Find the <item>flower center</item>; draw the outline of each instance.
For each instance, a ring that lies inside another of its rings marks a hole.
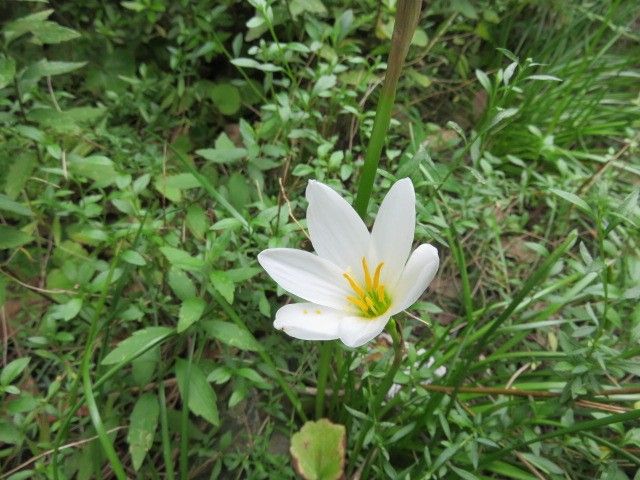
[[[372,277],[366,258],[362,257],[362,266],[364,274],[364,285],[359,284],[353,276],[347,272],[342,274],[349,284],[355,295],[349,295],[346,297],[347,301],[356,307],[362,316],[369,318],[377,317],[387,311],[391,303],[391,299],[385,290],[385,286],[380,281],[380,276],[384,263],[380,262],[376,267]]]

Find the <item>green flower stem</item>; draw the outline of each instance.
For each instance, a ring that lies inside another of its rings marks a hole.
[[[403,355],[404,345],[401,332],[400,327],[393,318],[387,324],[386,329],[392,338],[394,351],[394,356],[392,364],[382,381],[377,392],[374,403],[376,408],[380,408],[389,390],[393,383],[394,378],[401,364]]]
[[[320,347],[320,355],[318,375],[317,386],[317,391],[315,401],[315,413],[316,419],[322,418],[324,411],[325,393],[329,369],[333,348],[333,342],[323,342]]]
[[[391,117],[398,82],[407,53],[420,16],[422,0],[399,0],[397,4],[395,22],[386,74],[378,102],[371,137],[365,154],[365,158],[354,206],[359,215],[364,218],[372,191],[376,173]]]

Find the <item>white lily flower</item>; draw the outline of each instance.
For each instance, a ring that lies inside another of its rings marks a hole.
[[[296,338],[306,340],[328,340],[339,339],[349,347],[361,346],[380,334],[391,317],[409,307],[420,297],[434,277],[439,265],[438,251],[430,244],[421,244],[410,256],[415,230],[415,193],[411,179],[405,178],[395,183],[387,194],[380,207],[371,233],[353,208],[333,189],[317,181],[310,181],[306,191],[308,203],[307,222],[311,240],[315,253],[289,248],[273,248],[262,251],[258,256],[258,261],[265,270],[284,290],[308,302],[283,305],[276,314],[274,327]]]

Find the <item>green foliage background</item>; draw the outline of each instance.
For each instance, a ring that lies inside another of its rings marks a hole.
[[[288,299],[257,267],[256,253],[270,246],[310,247],[304,233],[304,188],[309,178],[326,182],[352,200],[370,132],[393,27],[395,1],[253,0],[5,1],[0,6],[0,318],[3,338],[0,377],[0,478],[294,478],[287,442],[314,413],[319,345],[286,337],[271,327],[274,311]],[[356,352],[334,345],[323,415],[347,427],[346,478],[638,479],[640,460],[640,373],[639,136],[640,123],[638,7],[634,1],[444,0],[427,2],[402,75],[370,214],[395,179],[411,176],[419,199],[416,241],[436,244],[442,261],[440,271],[425,297],[399,319],[406,344],[406,357],[395,381],[398,387],[380,410],[373,400],[394,353],[384,335]]]

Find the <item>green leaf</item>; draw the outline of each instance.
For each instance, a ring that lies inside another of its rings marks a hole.
[[[43,59],[28,67],[24,73],[22,78],[26,79],[36,81],[43,77],[60,75],[72,72],[85,66],[87,62],[74,62],[54,61],[50,61]]]
[[[130,417],[130,424],[127,439],[134,469],[136,472],[140,468],[148,452],[152,448],[158,422],[159,412],[159,405],[157,397],[154,394],[146,393],[137,400]]]
[[[20,375],[30,362],[30,357],[23,357],[14,360],[7,364],[2,370],[0,374],[0,385],[6,386],[10,384]]]
[[[192,363],[190,369],[188,379],[187,374],[189,367],[188,362],[182,359],[177,359],[175,367],[179,390],[182,398],[184,398],[188,388],[188,407],[194,414],[204,418],[215,426],[219,426],[219,419],[215,393],[211,385],[207,382],[205,374],[202,371],[196,364]]]
[[[206,321],[201,323],[205,331],[209,336],[218,340],[226,344],[243,350],[254,351],[258,351],[262,349],[261,345],[257,342],[251,333],[245,329],[233,323],[222,321]]]
[[[195,204],[188,207],[186,218],[186,222],[187,226],[192,233],[199,239],[203,239],[209,227],[209,221],[204,210],[198,205]]]
[[[483,88],[488,92],[491,92],[492,88],[490,79],[489,78],[485,72],[479,69],[476,69],[475,74]]]
[[[13,213],[18,215],[27,216],[33,216],[33,212],[26,206],[11,199],[7,195],[0,194],[0,210]]]
[[[218,84],[210,88],[209,93],[211,99],[220,112],[226,115],[232,115],[238,112],[241,106],[241,100],[239,90],[234,86],[228,83],[221,84]]]
[[[61,319],[65,321],[68,321],[76,317],[80,310],[82,306],[83,302],[81,298],[74,298],[69,301],[63,304],[56,305],[51,308],[51,316],[56,319]]]
[[[104,365],[110,365],[129,362],[137,356],[155,345],[160,343],[175,332],[172,328],[157,326],[144,328],[135,332],[129,337],[118,344],[108,355],[104,357],[101,363]]]
[[[33,152],[24,152],[16,156],[13,162],[9,167],[7,173],[5,185],[5,192],[8,198],[15,199],[23,189],[37,163],[37,158]]]
[[[313,93],[317,95],[327,91],[334,87],[337,82],[337,77],[334,75],[323,75],[318,79],[313,88]]]
[[[15,76],[16,68],[16,64],[13,58],[2,55],[0,58],[0,89],[1,89],[12,83]]]
[[[197,150],[196,154],[201,156],[206,159],[216,163],[225,164],[235,162],[246,157],[248,153],[247,149],[237,147],[223,131],[217,138],[215,142],[215,148],[209,148]]]
[[[170,200],[176,203],[181,201],[182,197],[182,191],[185,190],[200,187],[200,184],[193,174],[189,173],[183,173],[174,175],[166,176],[165,175],[157,177],[154,181],[154,186],[156,190]]]
[[[196,296],[196,289],[190,277],[182,270],[176,267],[171,267],[167,276],[167,280],[170,287],[179,299],[184,301],[188,299]]]
[[[204,260],[192,256],[187,252],[183,250],[167,246],[165,247],[161,247],[160,250],[171,264],[176,267],[184,270],[191,271],[199,270],[205,266]]]
[[[200,319],[205,309],[206,305],[205,301],[197,296],[192,298],[188,299],[182,303],[179,313],[177,328],[178,334],[184,331]]]
[[[8,43],[25,34],[34,30],[46,20],[54,11],[53,9],[49,9],[40,11],[17,19],[6,24],[3,29],[6,41]]]
[[[139,253],[133,250],[128,250],[123,253],[121,258],[128,263],[138,266],[142,266],[146,265],[146,261],[143,256]]]
[[[297,473],[307,480],[337,480],[343,477],[345,464],[346,429],[343,425],[335,424],[326,419],[321,419],[315,422],[310,420],[304,424],[300,431],[294,434],[291,439],[290,451],[293,461],[293,465]]]
[[[569,202],[573,204],[577,207],[582,210],[586,213],[591,213],[591,209],[589,205],[583,200],[575,194],[573,193],[557,189],[550,189],[551,192]]]
[[[224,297],[227,302],[231,304],[233,303],[235,286],[230,276],[223,271],[214,271],[210,274],[209,278],[212,284],[217,291]]]
[[[76,155],[71,155],[68,161],[68,165],[69,171],[76,175],[90,179],[95,181],[97,185],[104,186],[114,184],[118,175],[112,160],[104,156],[97,155],[86,157],[80,157]]]
[[[80,34],[74,30],[60,25],[51,21],[44,21],[31,30],[31,32],[41,44],[56,44],[71,40],[80,37]]]
[[[277,72],[283,69],[271,63],[260,63],[253,59],[247,58],[237,58],[231,60],[231,63],[236,66],[244,68],[254,68],[262,71],[269,72]]]
[[[0,249],[10,249],[19,247],[28,243],[34,239],[31,236],[13,227],[5,225],[0,225]]]

